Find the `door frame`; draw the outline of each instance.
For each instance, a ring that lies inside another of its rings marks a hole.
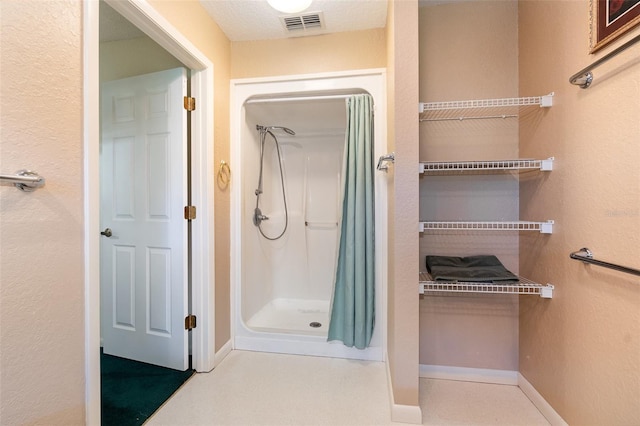
[[[191,240],[192,312],[198,319],[198,327],[192,330],[192,354],[193,366],[198,373],[213,370],[215,353],[214,300],[215,277],[214,250],[213,142],[213,88],[214,78],[212,62],[145,0],[104,0],[114,9],[130,21],[191,70],[191,93],[197,100],[197,108],[192,114],[191,190],[192,204],[198,207],[198,218],[192,222],[192,236]],[[99,140],[100,136],[99,37],[99,0],[83,0],[83,88],[84,216],[85,360],[85,418],[87,424],[100,424],[101,411],[100,388],[100,254]]]

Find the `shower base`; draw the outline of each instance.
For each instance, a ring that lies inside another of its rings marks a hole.
[[[241,321],[237,324],[234,334],[234,349],[243,350],[330,357],[374,361],[384,361],[384,355],[381,344],[377,343],[364,350],[344,346],[340,341],[327,342],[329,322],[330,301],[323,300],[285,299],[281,298],[272,300],[246,322]],[[313,327],[311,323],[320,323],[320,327]]]
[[[287,333],[301,334],[317,336],[327,336],[329,321],[329,301],[323,300],[287,299],[280,298],[271,301],[252,317],[246,323],[248,327],[254,330]]]

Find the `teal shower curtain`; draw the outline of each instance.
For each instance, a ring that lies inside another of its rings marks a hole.
[[[356,95],[347,99],[347,127],[343,173],[344,187],[340,241],[330,322],[327,340],[341,340],[346,346],[364,349],[369,345],[374,330],[374,293],[375,285],[374,268],[374,187],[373,164],[373,102],[370,95]]]

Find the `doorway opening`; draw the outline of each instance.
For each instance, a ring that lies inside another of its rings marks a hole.
[[[192,313],[197,317],[198,327],[191,331],[193,366],[196,371],[209,371],[213,368],[214,346],[213,308],[214,304],[214,264],[208,260],[213,258],[214,237],[212,224],[213,212],[213,189],[208,177],[213,175],[213,122],[213,64],[161,15],[147,3],[134,0],[118,1],[106,0],[110,6],[190,70],[190,82],[193,96],[198,100],[198,109],[192,112],[192,149],[190,153],[191,161],[192,205],[197,206],[199,220],[192,221],[193,236],[191,244],[192,290],[188,298],[192,303]],[[100,96],[99,37],[100,17],[99,2],[85,2],[83,10],[84,30],[84,139],[85,161],[84,165],[85,221],[85,361],[87,411],[86,420],[87,424],[98,424],[100,420],[100,233],[100,157],[99,149],[100,131]]]
[[[103,425],[139,425],[152,415],[193,373],[189,357],[189,331],[184,325],[185,318],[189,316],[189,249],[188,222],[183,215],[183,206],[189,205],[188,164],[188,111],[182,108],[187,92],[187,69],[180,67],[143,74],[134,66],[133,76],[112,80],[101,71],[100,212],[100,236],[101,336],[101,417]],[[107,65],[116,64],[117,70],[127,69],[127,65],[146,65],[150,61],[129,54],[130,45],[145,41],[146,37],[101,43],[101,50],[116,51],[115,57],[108,58],[106,52],[101,55]]]

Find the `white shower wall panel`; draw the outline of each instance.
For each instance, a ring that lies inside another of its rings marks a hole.
[[[251,295],[240,300],[242,308],[242,319],[246,321],[258,312],[269,300],[273,291],[273,281],[271,269],[271,253],[268,247],[264,247],[260,240],[258,229],[254,226],[252,221],[255,205],[255,195],[251,196],[257,188],[259,173],[259,138],[254,123],[252,127],[247,120],[242,130],[242,139],[246,142],[242,151],[241,166],[245,177],[242,181],[242,205],[240,219],[242,229],[241,238],[242,258],[248,260],[242,264],[240,272],[242,287]]]
[[[263,213],[271,219],[261,224],[263,232],[270,237],[277,237],[283,230],[286,222],[287,226],[286,232],[280,239],[273,241],[257,236],[258,242],[263,248],[263,253],[269,257],[271,278],[274,285],[269,299],[282,298],[291,298],[290,294],[297,288],[304,285],[306,274],[307,264],[306,253],[300,248],[304,246],[304,225],[302,213],[305,181],[304,147],[295,136],[291,137],[275,132],[279,141],[282,160],[284,188],[286,195],[288,218],[285,218],[285,212],[278,156],[274,141],[267,136],[266,146],[270,149],[265,151],[265,164],[269,165],[263,176],[264,182],[261,207]]]
[[[308,149],[305,161],[307,170],[303,211],[303,215],[305,227],[305,248],[307,263],[307,288],[301,288],[302,292],[306,297],[294,295],[293,298],[308,298],[316,300],[330,300],[333,288],[339,236],[338,232],[341,215],[341,203],[342,197],[341,176],[344,152],[344,133],[340,135],[317,137],[309,137]]]
[[[293,103],[275,106],[276,116],[290,118],[284,123],[297,134],[290,135],[278,130],[273,131],[279,143],[287,208],[286,217],[285,212],[279,161],[275,141],[268,134],[265,139],[263,169],[263,190],[260,201],[261,213],[270,218],[261,224],[262,232],[269,237],[277,237],[287,224],[285,235],[276,240],[269,240],[260,235],[258,228],[252,225],[259,177],[260,157],[260,140],[256,125],[282,125],[269,117],[264,117],[264,108],[246,107],[246,132],[249,142],[244,150],[243,167],[245,171],[244,209],[243,257],[252,261],[245,262],[243,286],[253,296],[243,300],[244,309],[243,318],[247,321],[275,299],[309,300],[325,302],[327,311],[333,290],[341,208],[341,179],[346,121],[345,114],[335,115],[336,109],[345,112],[344,99],[336,99],[319,111],[315,111],[311,118],[302,119],[299,112],[308,109],[308,105]],[[320,111],[330,111],[334,117],[323,116]]]
[[[271,280],[273,284],[272,299],[291,299],[330,300],[332,291],[338,235],[339,203],[341,197],[340,180],[344,142],[344,135],[331,137],[321,136],[307,136],[299,133],[295,136],[279,136],[283,166],[288,215],[287,230],[281,239],[274,241],[260,238],[259,242],[270,262]],[[264,153],[270,167],[264,171],[264,188],[262,210],[270,219],[262,224],[263,232],[270,236],[278,236],[285,224],[284,210],[277,153],[274,148]]]

